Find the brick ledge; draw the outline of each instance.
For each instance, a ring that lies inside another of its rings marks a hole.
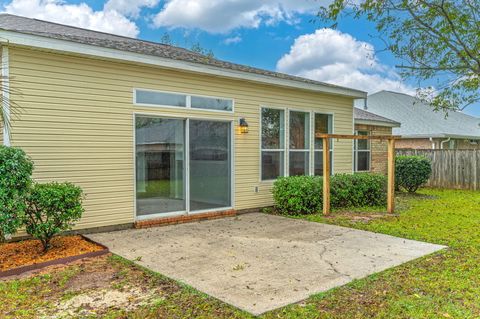
[[[219,218],[237,216],[237,211],[233,210],[218,211],[201,213],[195,214],[176,216],[164,217],[138,221],[134,223],[134,228],[138,229],[159,226],[178,224],[191,222],[203,220],[210,220]]]

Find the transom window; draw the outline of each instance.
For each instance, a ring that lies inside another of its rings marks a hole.
[[[271,108],[261,108],[261,180],[273,180],[281,176],[314,175],[323,175],[323,151],[322,139],[315,135],[319,134],[332,133],[333,125],[333,119],[332,115],[292,110],[287,110]],[[330,151],[330,155],[332,159],[333,148],[331,145]],[[285,127],[288,122],[288,136]]]
[[[355,140],[354,145],[354,161],[355,171],[358,172],[366,171],[370,171],[370,161],[371,157],[370,140],[364,139],[366,140]],[[357,131],[356,134],[361,135],[368,136],[370,132],[366,131]]]
[[[225,111],[232,112],[234,103],[232,99],[203,96],[198,96],[178,93],[147,90],[139,89],[135,89],[134,98],[134,103],[136,104],[152,106],[175,107],[180,107],[201,109],[219,111]]]

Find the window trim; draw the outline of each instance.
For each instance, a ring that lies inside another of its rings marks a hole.
[[[311,165],[312,138],[312,129],[311,125],[312,111],[307,111],[299,109],[288,108],[288,134],[286,134],[286,140],[288,144],[286,146],[286,150],[288,154],[286,156],[288,160],[287,165],[288,165],[286,170],[288,174],[285,176],[290,176],[290,152],[294,152],[303,153],[307,152],[309,161],[307,171],[305,175],[299,175],[302,176],[312,176]],[[290,117],[292,112],[308,114],[308,123],[309,127],[308,142],[308,148],[300,149],[294,149],[290,147]]]
[[[263,152],[284,152],[283,157],[283,171],[281,176],[279,177],[283,177],[288,176],[287,157],[287,144],[286,136],[288,121],[287,116],[287,112],[285,108],[278,107],[274,107],[260,106],[259,117],[259,147],[260,151],[259,162],[259,173],[260,171],[259,178],[260,182],[272,182],[279,178],[271,179],[262,179],[263,173],[263,164],[262,160],[263,156]],[[262,133],[263,129],[262,124],[262,109],[270,109],[279,110],[284,112],[284,145],[282,149],[264,149],[262,141]]]
[[[314,157],[316,151],[323,151],[321,150],[315,150],[314,135],[314,118],[315,114],[329,115],[331,118],[331,124],[332,130],[331,134],[335,134],[335,112],[324,111],[308,110],[292,107],[264,105],[263,104],[259,106],[259,132],[258,136],[259,154],[259,172],[258,179],[259,183],[272,183],[277,179],[268,179],[266,180],[262,179],[262,151],[284,151],[284,168],[282,177],[289,177],[289,171],[290,133],[289,127],[290,117],[290,111],[298,112],[309,113],[310,123],[310,142],[308,150],[298,150],[301,151],[309,151],[309,172],[306,176],[315,176]],[[262,109],[275,109],[284,111],[284,142],[285,144],[283,149],[262,149]],[[331,145],[331,164],[330,166],[331,170],[330,174],[333,174],[335,161],[334,162],[335,146],[335,142],[332,138],[330,145]]]
[[[324,176],[322,175],[315,175],[315,153],[318,152],[322,154],[323,157],[323,147],[320,149],[316,149],[315,146],[315,115],[317,114],[322,115],[326,115],[331,116],[331,130],[332,132],[327,134],[334,134],[334,113],[324,112],[313,112],[313,128],[312,132],[313,140],[312,139],[313,147],[312,169],[312,176]],[[334,143],[335,143],[334,139],[330,139],[330,144],[329,142],[330,148],[330,175],[332,175],[334,171]]]
[[[166,108],[180,110],[192,110],[205,111],[215,113],[234,114],[235,110],[235,99],[231,98],[215,96],[204,95],[198,94],[192,94],[181,92],[171,91],[167,91],[135,87],[133,90],[132,103],[137,106],[151,107],[160,108]],[[186,106],[184,107],[169,105],[156,104],[146,103],[137,103],[137,91],[144,91],[148,92],[169,94],[184,95],[186,98]],[[191,100],[192,96],[194,97],[207,98],[215,99],[228,100],[232,102],[232,110],[221,110],[201,108],[191,107]]]
[[[367,140],[368,149],[364,150],[359,150],[358,147],[358,140],[354,140],[353,150],[353,154],[354,172],[360,172],[358,173],[365,172],[371,172],[371,141]],[[367,164],[369,169],[365,170],[358,170],[358,161],[357,163],[358,157],[358,153],[368,153]],[[365,135],[370,136],[371,132],[367,130],[355,130],[355,135],[359,135],[359,132],[364,132],[368,133]]]

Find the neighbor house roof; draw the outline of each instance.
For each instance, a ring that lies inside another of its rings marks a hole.
[[[354,107],[354,118],[355,124],[375,125],[377,126],[400,127],[400,123],[392,120],[367,111],[356,107]]]
[[[60,41],[66,41],[78,44],[121,51],[125,53],[130,53],[182,62],[182,65],[174,64],[165,65],[175,65],[179,68],[185,68],[189,70],[226,76],[279,85],[287,86],[328,93],[356,97],[366,97],[366,92],[299,77],[215,59],[183,48],[111,34],[74,27],[50,22],[7,14],[0,14],[0,38],[7,39],[9,43],[48,47],[45,39],[56,40],[57,42],[49,44],[53,50],[62,48]],[[102,50],[92,51],[91,49],[85,51],[93,55],[100,54],[105,55],[109,52]],[[9,31],[26,35],[22,37],[9,36]],[[43,37],[44,41],[40,41],[25,36]],[[71,46],[64,46],[66,51],[77,49]],[[122,55],[116,54],[116,58],[126,58],[126,54]],[[137,58],[137,61],[147,62],[150,60]],[[220,73],[215,71],[221,70],[229,72]],[[191,66],[186,68],[187,64]],[[159,64],[161,61],[156,60]]]
[[[401,123],[401,128],[393,128],[393,134],[413,138],[453,138],[480,139],[480,119],[463,113],[458,111],[449,111],[447,117],[443,111],[436,112],[431,105],[423,103],[415,97],[401,93],[386,91],[379,92],[368,96],[367,103],[367,110],[378,115],[387,117]]]

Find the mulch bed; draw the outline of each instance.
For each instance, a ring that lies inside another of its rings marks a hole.
[[[51,248],[45,253],[39,240],[26,240],[24,241],[0,244],[0,272],[6,271],[20,267],[38,264],[69,257],[106,250],[105,248],[88,240],[81,236],[57,236],[51,240]]]

